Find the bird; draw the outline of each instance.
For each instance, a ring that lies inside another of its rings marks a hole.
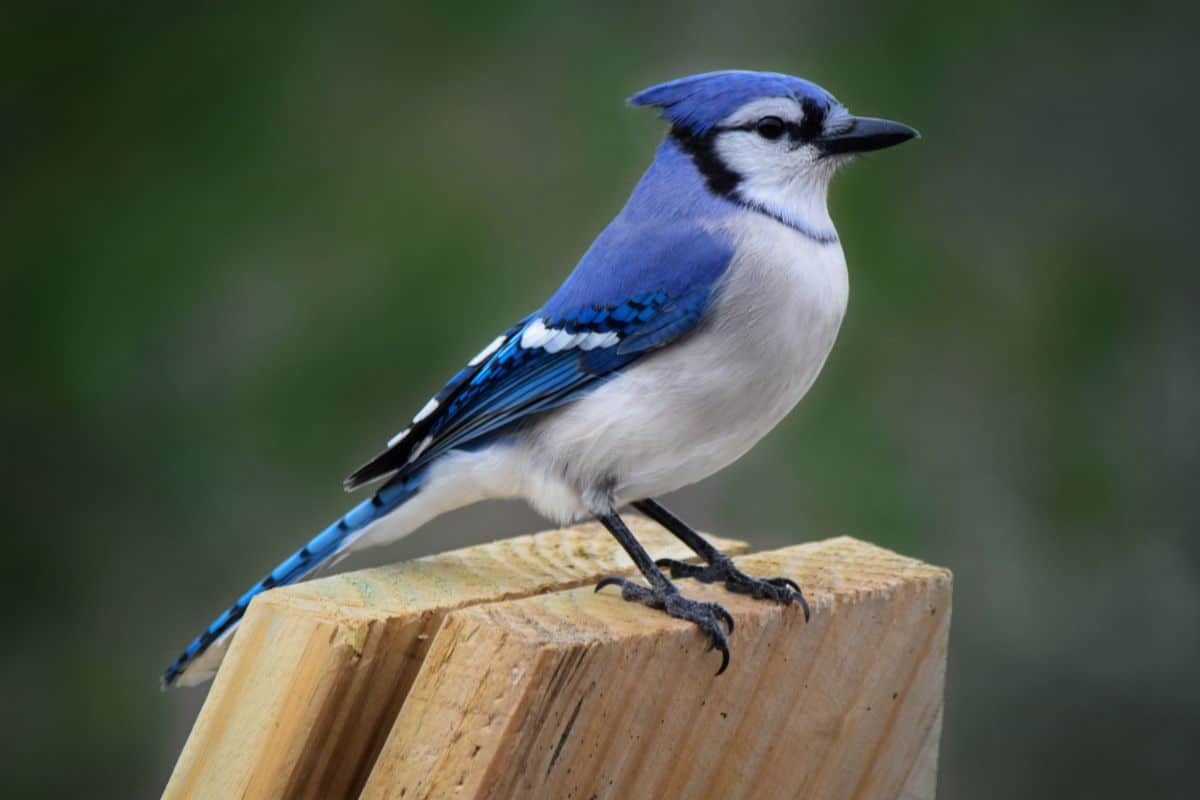
[[[196,685],[211,677],[253,597],[315,575],[354,550],[396,541],[443,513],[487,499],[521,499],[559,525],[596,518],[630,556],[645,583],[621,576],[604,577],[595,588],[619,587],[621,597],[693,623],[721,657],[719,676],[729,665],[733,619],[720,604],[689,599],[674,581],[690,578],[810,613],[800,586],[788,577],[752,578],[655,498],[706,478],[736,461],[777,425],[809,391],[830,354],[848,305],[848,272],[842,247],[827,206],[828,189],[835,173],[858,154],[891,147],[919,136],[911,126],[853,114],[829,92],[808,80],[780,73],[727,70],[691,75],[649,87],[628,99],[630,106],[655,108],[670,128],[625,204],[544,304],[496,336],[460,369],[373,458],[344,480],[347,491],[375,482],[372,494],[264,576],[215,619],[164,671],[162,687]],[[703,564],[651,558],[620,516],[630,506],[678,537]]]

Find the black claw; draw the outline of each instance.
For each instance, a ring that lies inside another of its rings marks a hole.
[[[614,585],[623,586],[626,580],[625,578],[617,576],[606,576],[599,581],[595,587],[594,591],[598,592],[602,589]]]
[[[770,579],[767,582],[773,585],[787,587],[799,594],[801,593],[800,585],[793,580],[785,577],[780,577],[776,578]]]
[[[734,631],[734,621],[728,611],[718,604],[709,602],[701,602],[682,597],[672,583],[660,588],[647,588],[620,576],[606,576],[599,581],[595,590],[614,585],[622,586],[621,596],[625,601],[638,602],[653,608],[665,610],[670,616],[693,622],[708,639],[706,652],[715,649],[722,653],[722,664],[717,676],[724,672],[730,660],[730,655],[726,637]]]
[[[753,578],[738,570],[732,561],[651,497],[633,503],[634,507],[674,534],[706,563],[702,566],[667,558],[658,559],[654,564],[669,572],[672,578],[690,578],[706,583],[720,582],[729,591],[788,605],[798,601],[804,613],[806,624],[811,618],[810,608],[797,581],[782,577],[763,579]],[[724,657],[718,675],[724,672],[729,662],[729,654],[720,623],[724,623],[730,635],[733,631],[733,619],[725,609],[716,604],[692,604],[692,608],[682,608],[677,601],[671,608],[658,590],[643,590],[643,594],[623,591],[624,599],[645,602],[654,598],[673,615],[692,620],[710,637],[709,649],[720,648]],[[695,605],[705,605],[708,619],[697,616]],[[606,523],[616,536],[613,524]],[[643,574],[649,575],[646,566],[642,567]]]
[[[716,649],[722,654],[722,663],[715,676],[721,675],[726,669],[730,661],[730,653],[727,644],[719,632],[709,632],[710,639],[709,645],[705,650],[706,653]]]
[[[711,582],[716,577],[713,567],[700,567],[668,559],[653,561],[633,536],[619,516],[613,513],[597,515],[599,520],[629,554],[650,585],[645,587],[618,576],[609,576],[601,579],[596,586],[597,591],[609,585],[621,585],[621,598],[627,601],[637,602],[664,611],[673,617],[693,622],[709,640],[709,649],[718,648],[722,654],[722,664],[716,675],[722,674],[728,666],[730,655],[725,633],[722,629],[722,621],[731,634],[734,620],[719,604],[700,602],[682,596],[675,585],[656,567],[668,567],[673,577],[684,575]],[[719,558],[724,563],[720,566],[731,567],[727,559],[701,540],[704,547],[699,549],[685,538],[685,542],[707,562],[712,563]],[[659,507],[650,500],[635,505],[639,507],[649,504],[651,518],[658,518]],[[689,535],[699,538],[688,529]]]
[[[727,610],[720,606],[714,604],[713,609],[714,613],[727,625],[727,634],[732,635],[734,628],[734,620]]]

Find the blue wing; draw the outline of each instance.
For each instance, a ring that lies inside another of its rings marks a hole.
[[[726,242],[691,226],[659,227],[652,237],[641,231],[621,230],[620,217],[601,236],[570,277],[543,308],[503,333],[443,387],[415,417],[411,425],[390,441],[388,448],[345,480],[348,490],[393,472],[401,479],[450,449],[467,446],[538,413],[563,405],[591,390],[643,356],[678,340],[695,327],[709,306],[715,286],[730,261],[731,249]]]

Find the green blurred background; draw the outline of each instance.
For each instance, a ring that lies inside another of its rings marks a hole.
[[[228,601],[348,505],[339,483],[495,332],[541,303],[623,201],[665,130],[651,113],[623,108],[622,99],[649,83],[719,67],[761,68],[801,74],[826,86],[855,110],[913,123],[923,140],[858,162],[837,180],[832,203],[851,269],[851,306],[840,341],[813,393],[783,426],[736,466],[672,501],[696,525],[770,547],[847,532],[954,569],[956,596],[940,786],[944,798],[1195,796],[1192,763],[1200,736],[1200,520],[1194,486],[1200,465],[1200,335],[1195,247],[1196,14],[1151,3],[839,3],[509,5],[271,4],[222,11],[168,4],[5,3],[0,15],[0,278],[5,311],[3,645],[0,651],[3,781],[6,796],[150,797],[162,789],[204,690],[158,693],[158,672]],[[528,509],[512,504],[463,510],[354,565],[410,556],[544,527]]]

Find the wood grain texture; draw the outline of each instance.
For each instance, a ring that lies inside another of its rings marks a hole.
[[[581,589],[462,609],[447,615],[364,788],[363,798],[656,798],[930,798],[934,796],[951,602],[950,573],[853,539],[839,538],[736,559],[752,575],[787,575],[800,581],[813,607],[812,621],[806,624],[800,611],[729,594],[716,587],[681,581],[688,596],[722,602],[735,617],[731,665],[725,675],[714,677],[719,661],[693,626],[604,593]]]
[[[211,689],[164,793],[165,798],[294,797],[333,798],[355,796],[368,774],[447,611],[475,605],[592,584],[605,574],[633,572],[633,564],[603,527],[593,524],[499,541],[390,566],[348,573],[266,592],[253,600]],[[631,528],[655,557],[687,558],[692,554],[673,537],[646,519],[630,516]],[[745,542],[715,540],[726,552],[746,552]]]

